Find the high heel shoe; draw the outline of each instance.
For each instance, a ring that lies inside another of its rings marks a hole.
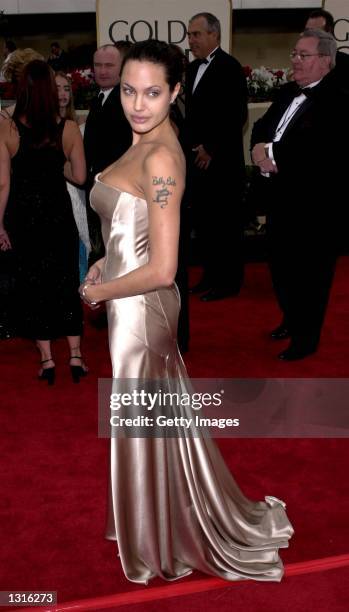
[[[42,371],[39,373],[38,378],[45,381],[46,380],[49,386],[53,385],[55,380],[55,366],[51,366],[53,367],[46,368],[42,368]],[[41,365],[50,361],[52,361],[52,357],[48,359],[40,361]]]
[[[73,382],[75,383],[79,383],[80,382],[80,378],[87,376],[88,371],[81,365],[70,365],[70,368]],[[70,356],[70,361],[74,359],[80,360],[82,363],[82,357],[80,356]]]

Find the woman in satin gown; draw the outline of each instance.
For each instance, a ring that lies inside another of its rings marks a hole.
[[[174,279],[176,273],[180,206],[185,180],[185,164],[182,152],[169,120],[169,109],[180,88],[182,60],[174,47],[158,41],[147,41],[134,44],[125,58],[121,72],[121,98],[125,114],[133,130],[133,144],[121,158],[97,176],[90,201],[100,216],[106,249],[106,257],[92,266],[80,291],[83,298],[93,308],[104,300],[107,304],[110,349],[115,385],[121,379],[175,380],[178,388],[184,390],[187,374],[177,346],[176,334],[180,302]],[[107,538],[117,541],[121,563],[126,577],[132,581],[145,584],[156,575],[170,581],[188,575],[194,569],[229,580],[250,579],[265,581],[280,581],[284,569],[277,550],[287,546],[293,531],[285,512],[285,503],[268,495],[264,501],[254,502],[244,496],[229,471],[214,441],[207,437],[164,437],[116,437],[111,440],[111,482]]]

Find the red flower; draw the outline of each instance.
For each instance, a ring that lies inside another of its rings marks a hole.
[[[245,76],[247,77],[245,78],[249,78],[250,77],[252,72],[252,68],[249,66],[244,66],[243,68]]]

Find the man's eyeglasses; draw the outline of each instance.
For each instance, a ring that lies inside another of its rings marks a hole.
[[[293,51],[290,53],[290,57],[292,60],[297,58],[301,61],[303,62],[304,61],[308,58],[314,56],[323,56],[326,54],[320,53],[315,53],[311,54]]]

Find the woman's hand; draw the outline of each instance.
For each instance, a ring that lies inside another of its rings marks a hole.
[[[93,310],[97,309],[101,306],[97,301],[96,288],[96,283],[92,282],[91,280],[87,281],[85,280],[79,288],[79,293],[81,298],[85,304],[89,306]],[[100,280],[99,283],[100,286]]]
[[[6,251],[12,248],[10,240],[8,235],[3,225],[0,225],[0,250],[5,251]]]
[[[84,281],[79,288],[79,292],[80,296],[84,303],[88,305],[92,310],[98,309],[101,304],[97,303],[98,299],[96,295],[96,288],[101,286],[102,280],[102,271],[104,260],[104,258],[101,258],[90,267],[84,280]]]
[[[90,267],[84,280],[85,283],[90,284],[99,284],[103,281],[102,280],[101,262],[103,262],[104,258],[100,260],[99,260]]]

